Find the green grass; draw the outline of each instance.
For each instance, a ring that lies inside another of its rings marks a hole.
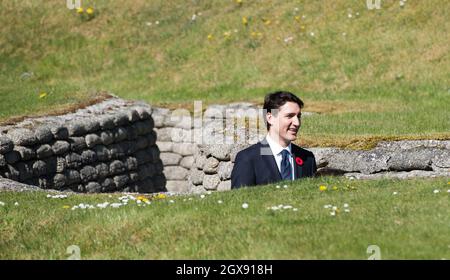
[[[382,259],[450,259],[449,208],[448,178],[433,179],[354,181],[341,178],[325,177],[298,181],[278,189],[273,185],[212,194],[202,199],[198,196],[183,196],[155,201],[146,207],[137,207],[134,202],[117,209],[109,208],[105,209],[77,210],[63,209],[64,205],[72,206],[81,203],[93,204],[118,201],[119,194],[72,195],[65,199],[48,199],[45,192],[23,193],[0,192],[0,200],[7,204],[0,207],[0,259],[67,259],[66,248],[73,244],[80,247],[82,259],[368,259],[367,247],[374,244],[380,247]],[[288,205],[298,208],[297,213],[291,210],[275,211],[265,209],[279,204]],[[330,209],[323,208],[328,203],[339,207],[340,211],[336,216],[329,215]],[[319,191],[319,185],[337,186],[338,190]],[[343,212],[343,203],[349,203],[350,213]],[[248,209],[242,209],[242,203],[248,203]],[[441,192],[434,193],[435,188]],[[20,204],[14,207],[16,201]]]
[[[70,10],[60,1],[17,1],[4,1],[0,13],[0,66],[0,121],[23,114],[44,114],[66,106],[82,103],[95,98],[99,91],[108,91],[125,98],[144,100],[155,105],[193,108],[193,100],[202,100],[205,104],[241,101],[262,102],[264,94],[275,89],[292,90],[306,102],[305,110],[322,113],[311,117],[304,124],[302,134],[310,145],[338,144],[348,138],[357,139],[364,137],[450,138],[449,84],[450,78],[449,2],[439,0],[410,1],[401,9],[397,0],[384,0],[380,10],[367,10],[364,1],[284,1],[280,0],[246,1],[239,5],[234,1],[182,1],[178,0],[132,1],[82,0],[83,7],[94,6],[97,15],[91,20],[83,20],[74,10]],[[291,43],[285,44],[284,39],[290,36],[295,37]],[[40,92],[48,93],[47,98],[38,99]],[[192,14],[200,12],[196,20],[191,22]],[[244,16],[248,18],[248,26],[241,24]],[[24,76],[25,72],[34,74],[30,77]],[[226,39],[224,32],[231,32]],[[354,16],[348,19],[349,11]]]

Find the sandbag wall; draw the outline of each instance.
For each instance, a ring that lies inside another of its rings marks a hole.
[[[163,171],[163,166],[159,149],[156,145],[156,134],[154,130],[154,123],[151,116],[152,110],[150,106],[144,103],[126,101],[119,99],[111,99],[74,113],[61,116],[28,119],[18,124],[0,127],[0,176],[24,183],[38,186],[44,189],[71,190],[78,192],[102,192],[125,191],[150,192],[165,191],[166,180]]]

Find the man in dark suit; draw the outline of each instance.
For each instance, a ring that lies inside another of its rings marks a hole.
[[[262,185],[284,180],[293,180],[305,177],[313,177],[317,169],[314,154],[292,143],[296,138],[299,129],[301,125],[301,110],[304,104],[299,98],[290,92],[279,91],[266,95],[263,109],[268,132],[267,136],[261,141],[241,151],[237,154],[231,176],[231,185],[233,189],[248,186]]]

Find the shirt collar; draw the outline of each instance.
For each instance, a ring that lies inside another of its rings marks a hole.
[[[285,148],[284,148],[276,142],[267,134],[266,139],[274,155],[276,155],[280,154],[282,150],[286,150],[288,151],[290,155],[292,155],[291,150],[291,143]]]

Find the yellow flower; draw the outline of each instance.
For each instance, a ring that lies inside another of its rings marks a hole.
[[[76,8],[78,9],[76,10],[78,14],[82,14],[84,11],[84,10],[81,6],[80,8]]]
[[[301,17],[299,16],[295,16],[295,19],[296,21],[300,21]]]
[[[338,190],[338,189],[335,185],[334,187],[333,185],[332,190]]]
[[[450,181],[446,184],[450,185]]]
[[[271,20],[265,19],[263,19],[264,24],[268,26],[269,25],[271,24]]]
[[[91,7],[90,7],[86,9],[86,13],[89,15],[92,15],[94,13],[94,9]]]
[[[208,34],[207,39],[209,40],[213,40],[213,38],[214,38],[212,34]]]
[[[162,199],[166,198],[166,195],[165,194],[161,194],[161,193],[157,195],[156,196],[157,199]]]
[[[242,24],[244,25],[248,25],[248,21],[247,17],[243,16],[245,17],[242,17]]]
[[[39,94],[39,99],[45,98],[47,95],[47,93],[45,92],[43,92]]]
[[[229,38],[231,36],[231,32],[227,31],[228,32],[224,32],[223,35],[225,38]]]
[[[63,209],[69,209],[71,207],[67,205],[65,205],[64,204]]]
[[[243,1],[241,0],[235,0],[235,1],[238,5],[242,5]]]
[[[319,188],[319,191],[323,192],[327,190],[327,187],[323,185],[322,184]]]

